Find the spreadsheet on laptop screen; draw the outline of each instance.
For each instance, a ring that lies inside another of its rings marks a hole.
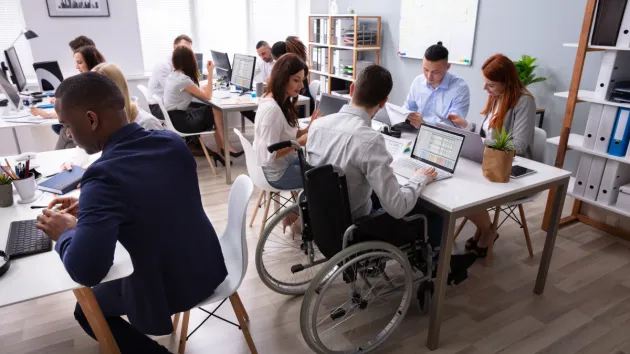
[[[423,125],[419,131],[412,155],[427,162],[441,166],[448,170],[453,171],[455,167],[464,139],[464,137],[445,131]]]

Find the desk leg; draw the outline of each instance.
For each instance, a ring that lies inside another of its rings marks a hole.
[[[12,130],[14,138],[15,143],[17,148],[18,154],[20,154],[22,153],[17,134],[16,128],[14,127],[13,126]]]
[[[539,267],[535,285],[534,292],[539,295],[543,293],[548,273],[552,255],[555,244],[558,229],[567,190],[567,182],[557,187],[553,204],[552,213],[550,217],[550,223],[548,228],[543,251]]]
[[[232,184],[231,171],[231,165],[230,152],[228,146],[229,139],[228,118],[229,113],[223,112],[223,116],[224,120],[223,127],[224,149],[225,153],[224,155],[226,172],[226,184]]]
[[[543,124],[545,113],[546,112],[542,112],[540,115],[540,118],[538,127],[542,129],[543,129]]]
[[[73,291],[73,292],[95,335],[98,341],[101,351],[106,354],[120,354],[120,351],[100,308],[90,287],[83,287]]]
[[[455,218],[449,213],[444,219],[437,272],[437,276],[435,280],[435,288],[430,311],[430,316],[429,329],[427,341],[427,347],[431,350],[437,349],[439,345],[439,335],[442,318],[442,309],[445,293],[447,286],[447,280],[449,272],[451,254],[454,241]]]

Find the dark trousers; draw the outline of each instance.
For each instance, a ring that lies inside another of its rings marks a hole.
[[[249,120],[253,123],[255,122],[256,111],[244,111],[240,113],[243,115],[241,116],[243,116]]]
[[[122,354],[129,353],[170,353],[167,349],[156,342],[135,328],[128,322],[120,317],[127,313],[123,307],[121,291],[122,280],[117,280],[110,282],[101,284],[92,288],[97,301],[114,338]],[[77,303],[74,314],[75,318],[86,333],[95,340],[96,338],[79,304]]]
[[[168,112],[174,127],[180,132],[184,133],[191,134],[212,130],[214,126],[214,115],[211,107],[202,103],[191,102],[189,106],[185,111],[181,110],[174,110]]]
[[[155,117],[160,120],[164,120],[165,118],[162,113],[162,111],[159,106],[158,104],[150,104],[149,106],[151,114]]]

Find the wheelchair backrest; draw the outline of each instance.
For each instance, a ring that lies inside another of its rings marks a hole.
[[[342,243],[344,232],[352,224],[352,220],[345,175],[340,168],[328,164],[308,170],[305,174],[305,180],[304,191],[306,195],[311,229],[315,243],[325,257],[330,258],[342,249]]]

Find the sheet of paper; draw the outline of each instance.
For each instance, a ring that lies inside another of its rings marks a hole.
[[[390,121],[391,125],[393,125],[404,122],[407,118],[408,115],[412,112],[403,107],[398,106],[390,103],[386,103],[386,109],[389,116]]]
[[[255,100],[251,97],[240,97],[238,98],[231,98],[223,99],[220,101],[222,105],[237,105],[254,104]]]
[[[16,123],[20,123],[39,124],[48,121],[48,119],[44,118],[26,117],[24,118],[5,119],[6,122]]]
[[[407,150],[411,148],[411,140],[397,138],[382,134],[385,139],[386,148],[390,155],[395,158],[404,154]]]

